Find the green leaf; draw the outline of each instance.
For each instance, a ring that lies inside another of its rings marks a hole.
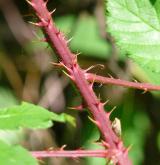
[[[24,134],[25,134],[25,131],[21,129],[17,130],[0,130],[0,141],[2,141],[8,144],[20,144],[23,140],[24,142],[25,137],[26,138]]]
[[[63,32],[70,38],[73,36],[74,36],[70,44],[71,49],[75,52],[77,52],[77,50],[80,52],[82,52],[82,55],[89,57],[94,57],[100,59],[107,59],[105,58],[109,57],[110,53],[111,50],[109,44],[105,41],[106,40],[101,38],[98,29],[98,24],[95,18],[91,16],[87,15],[83,15],[81,16],[77,19],[75,15],[67,15],[59,17],[55,20],[59,29]]]
[[[52,120],[55,121],[60,122],[64,122],[68,121],[73,124],[74,120],[72,117],[66,114],[63,114],[59,115],[52,112],[50,112],[44,108],[39,106],[24,102],[23,101],[21,105],[0,109],[0,129],[10,129],[27,128],[47,128],[52,126],[53,125]]]
[[[0,87],[0,108],[3,108],[11,106],[18,104],[18,102],[13,94],[10,90],[6,88]]]
[[[37,160],[32,157],[29,152],[20,146],[12,146],[4,143],[0,141],[0,164],[3,165],[38,165],[38,164]]]
[[[117,41],[117,43],[120,47],[123,50],[128,53],[131,58],[136,62],[142,66],[148,68],[153,71],[158,72],[160,72],[160,16],[160,0],[153,1],[147,0],[108,0],[107,5],[108,12],[107,22],[109,29],[108,29],[110,33],[114,36]]]
[[[137,80],[141,82],[149,83],[153,84],[158,85],[160,84],[160,78],[159,73],[157,73],[152,71],[147,68],[143,68],[140,66],[134,63],[130,63],[131,72],[132,74],[136,79]],[[150,91],[153,95],[160,98],[160,92],[158,91]]]
[[[75,15],[73,15],[69,14],[71,15],[66,15],[55,18],[55,22],[58,28],[64,33],[66,34],[64,35],[68,35],[66,36],[70,35],[71,32],[73,27],[75,28],[74,24],[76,20],[77,19]]]
[[[71,124],[71,125],[75,127],[76,125],[75,118],[70,115],[66,114],[67,113],[63,113],[58,115],[56,114],[54,114],[54,119],[51,119],[58,122],[67,122]]]
[[[70,44],[72,50],[76,52],[78,51],[83,53],[81,54],[84,55],[88,57],[94,57],[100,59],[105,59],[110,56],[110,53],[111,49],[109,45],[105,40],[101,38],[98,29],[98,24],[95,18],[88,15],[82,15],[77,22],[76,27],[77,27],[74,34],[74,38],[72,40]]]

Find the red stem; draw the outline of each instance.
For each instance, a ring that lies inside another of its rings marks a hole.
[[[47,10],[46,3],[42,0],[32,0],[28,3],[32,6],[36,13],[40,21],[38,25],[42,27],[43,30],[47,40],[58,56],[61,60],[63,62],[59,65],[63,65],[66,69],[70,77],[73,81],[79,90],[86,103],[91,114],[93,118],[94,119],[92,121],[96,124],[100,131],[102,135],[104,141],[103,145],[107,148],[108,154],[108,158],[114,160],[115,164],[122,165],[131,165],[131,162],[128,157],[128,149],[125,148],[122,141],[115,133],[112,129],[111,122],[109,118],[110,117],[110,113],[106,113],[104,108],[104,104],[100,102],[100,101],[95,94],[93,90],[91,85],[87,82],[85,75],[85,71],[81,69],[77,62],[77,56],[73,54],[70,50],[67,45],[67,41],[65,40],[64,36],[56,27],[53,21],[52,20],[51,13]]]
[[[37,151],[31,152],[32,155],[37,158],[41,158],[54,157],[72,157],[76,158],[85,157],[95,157],[106,158],[108,154],[108,151],[104,150],[81,150],[67,151],[61,150],[63,151]]]
[[[101,76],[92,74],[90,73],[86,73],[86,79],[91,82],[95,81],[96,82],[103,84],[108,84],[120,86],[133,88],[140,89],[146,91],[160,91],[160,86],[147,83],[145,83],[131,82],[124,80],[118,79],[106,77]]]

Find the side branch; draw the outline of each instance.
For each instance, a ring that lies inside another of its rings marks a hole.
[[[97,75],[90,73],[86,73],[86,78],[88,81],[93,82],[93,81],[99,83],[104,84],[108,84],[120,86],[127,87],[128,89],[128,87],[142,90],[147,91],[160,91],[160,86],[147,83],[132,82],[124,80],[118,79],[107,77],[105,77]]]
[[[66,157],[73,158],[88,157],[95,157],[104,158],[108,157],[108,151],[104,150],[82,150],[66,151],[62,150],[58,151],[54,150],[56,151],[35,151],[31,152],[32,155],[37,158],[41,158],[54,157]]]

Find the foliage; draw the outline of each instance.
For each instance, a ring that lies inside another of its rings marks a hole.
[[[50,112],[44,108],[30,103],[24,102],[21,103],[23,104],[5,108],[1,108],[0,111],[0,129],[3,130],[13,130],[17,129],[22,128],[42,129],[51,127],[53,125],[52,121],[59,122],[68,122],[75,126],[75,122],[73,117],[64,113],[59,115],[55,113],[51,112]],[[14,164],[19,165],[17,164],[25,165],[29,164],[36,165],[36,160],[32,158],[30,154],[22,147],[21,146],[9,145],[1,141],[0,140],[0,164],[6,165],[10,164]],[[2,140],[6,141],[2,138],[1,140]],[[11,134],[7,134],[10,135],[11,137]]]
[[[9,89],[3,88],[1,86],[0,91],[0,108],[7,107],[17,104],[18,102],[12,93]]]
[[[121,48],[123,50],[128,53],[129,57],[131,57],[131,58],[142,66],[150,69],[155,72],[160,72],[159,64],[160,62],[160,57],[159,53],[160,49],[160,25],[159,21],[160,15],[160,1],[158,0],[153,3],[152,4],[150,0],[138,0],[140,1],[132,0],[108,0],[107,4],[108,14],[107,20],[109,27],[109,32],[116,38],[117,42],[117,43]]]
[[[71,49],[75,52],[78,50],[79,52],[83,52],[82,56],[83,55],[84,56],[101,59],[103,60],[110,56],[110,45],[103,39],[99,36],[98,27],[98,22],[95,20],[96,19],[88,14],[85,14],[83,15],[76,19],[77,18],[73,15],[68,15],[60,17],[55,20],[57,27],[68,36],[68,38],[72,37],[73,34],[74,36],[71,41],[70,44]],[[72,28],[75,28],[76,25],[76,30],[72,32]]]
[[[15,106],[7,108],[0,109],[0,129],[9,129],[26,128],[47,128],[52,126],[52,121],[63,122],[69,121],[70,122],[74,125],[74,119],[70,116],[66,114],[62,114],[58,115],[52,112],[50,112],[43,108],[42,107],[31,104],[30,103],[22,102],[23,103],[19,106]]]
[[[20,146],[17,145],[13,146],[3,143],[5,142],[0,141],[0,164],[7,165],[11,164],[14,165],[26,165],[30,164],[31,165],[38,165],[38,161],[32,157],[30,153],[25,149]]]

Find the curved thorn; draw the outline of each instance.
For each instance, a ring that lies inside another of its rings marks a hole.
[[[71,38],[67,40],[67,44],[71,42],[73,38],[72,36]]]
[[[60,63],[50,62],[51,64],[57,67],[62,67],[64,66]]]
[[[34,7],[34,5],[31,1],[27,0],[26,1],[27,3],[33,7]]]
[[[135,79],[132,80],[137,83],[139,82]]]
[[[85,70],[86,73],[96,67],[100,66],[102,70],[103,68],[104,70],[104,65],[100,64],[95,64],[97,65],[93,65],[89,67],[89,68]]]
[[[106,148],[110,148],[110,145],[106,142],[102,140],[102,145]]]
[[[131,149],[133,145],[131,144],[127,149],[126,147],[125,153],[128,154],[128,153]]]
[[[109,99],[107,100],[103,103],[102,103],[104,107],[110,100]]]
[[[99,122],[96,121],[89,116],[88,115],[89,120],[95,124],[96,126],[100,127],[100,126]]]
[[[107,73],[110,78],[114,78],[113,77],[111,74]]]
[[[96,79],[96,74],[94,74],[93,80],[90,84],[90,88],[92,89]]]
[[[141,93],[144,94],[148,92],[147,88],[144,88],[144,91]]]
[[[114,106],[109,113],[111,114],[117,107],[118,106]]]
[[[83,111],[84,108],[83,105],[78,105],[80,106],[71,107],[67,107],[72,110],[76,110]]]
[[[79,52],[75,54],[77,55],[78,56],[82,53]]]
[[[50,147],[46,150],[49,151],[53,151],[54,149],[54,147]]]
[[[74,81],[74,78],[65,71],[63,70],[62,72],[72,80]]]
[[[42,22],[35,23],[30,21],[27,22],[35,26],[42,27],[44,26]]]
[[[56,9],[57,8],[53,9],[50,13],[51,16],[54,12],[55,14]]]
[[[44,3],[45,6],[47,6],[49,0],[46,0]]]
[[[63,151],[65,147],[66,149],[67,145],[65,144],[62,146],[61,145],[60,151]]]

